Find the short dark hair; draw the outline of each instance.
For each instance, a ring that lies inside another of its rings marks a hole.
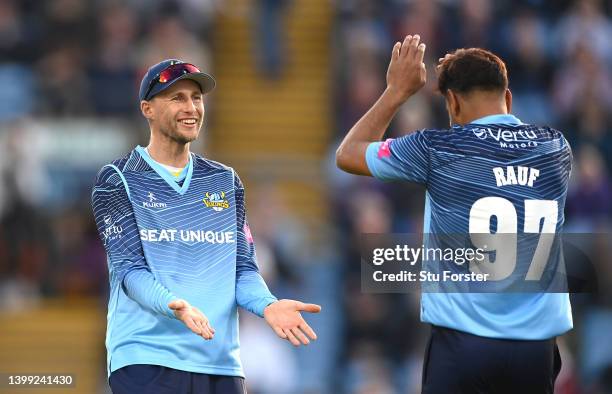
[[[437,68],[438,78],[438,89],[441,94],[445,95],[449,89],[460,94],[467,94],[475,90],[494,91],[505,92],[508,87],[508,81],[507,70],[504,62],[496,55],[489,51],[479,48],[469,48],[467,49],[458,49],[446,56]]]

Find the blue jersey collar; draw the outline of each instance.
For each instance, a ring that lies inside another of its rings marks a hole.
[[[191,179],[193,171],[193,162],[191,153],[189,156],[189,161],[186,167],[183,171],[184,175],[184,180],[182,186],[179,186],[175,178],[171,175],[169,171],[162,166],[151,158],[143,147],[137,145],[136,150],[141,156],[158,175],[163,179],[177,192],[182,195],[186,192],[189,186]]]
[[[495,124],[523,125],[520,119],[511,114],[496,114],[494,115],[490,115],[471,121],[470,124],[478,124],[480,125]]]

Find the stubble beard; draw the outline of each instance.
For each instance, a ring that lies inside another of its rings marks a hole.
[[[174,127],[170,126],[166,128],[163,128],[160,130],[163,135],[174,142],[183,145],[187,144],[196,140],[198,135],[201,130],[201,124],[197,131],[197,133],[193,136],[187,136],[183,135],[178,131],[178,127]]]

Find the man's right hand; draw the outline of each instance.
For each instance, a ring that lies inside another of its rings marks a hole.
[[[392,94],[395,99],[402,103],[424,86],[426,81],[426,68],[423,61],[425,49],[425,43],[419,43],[420,39],[419,35],[411,36],[407,35],[402,43],[398,42],[394,45],[390,62],[387,73],[387,91]]]
[[[169,302],[168,307],[174,311],[174,314],[178,320],[182,321],[191,331],[205,339],[209,340],[213,338],[215,331],[212,327],[207,317],[197,308],[192,306],[187,301],[180,299]]]
[[[336,152],[336,164],[340,169],[353,174],[372,176],[366,160],[366,152],[371,143],[380,141],[399,107],[411,96],[424,86],[426,81],[426,69],[423,61],[425,48],[425,44],[421,43],[418,35],[406,36],[404,43],[397,42],[393,47],[391,59],[387,72],[387,87],[381,96],[365,115],[354,125],[345,137]]]

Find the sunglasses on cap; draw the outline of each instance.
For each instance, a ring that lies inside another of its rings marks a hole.
[[[195,73],[199,73],[201,72],[197,67],[192,64],[186,63],[179,63],[177,64],[173,64],[164,69],[151,80],[145,95],[143,99],[148,100],[149,96],[154,86],[158,83],[165,83],[174,81],[177,78],[185,74]]]

